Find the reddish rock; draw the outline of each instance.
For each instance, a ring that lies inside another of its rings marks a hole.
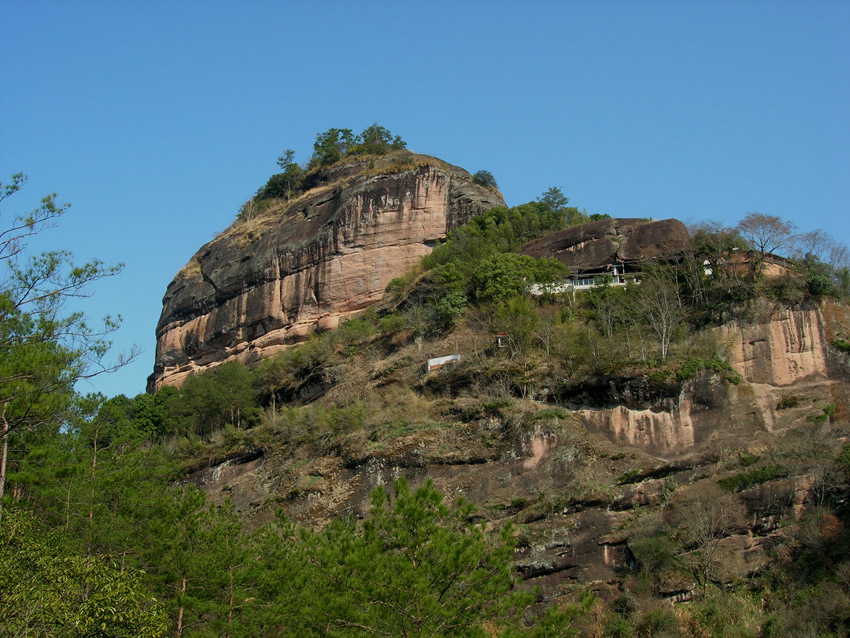
[[[389,281],[411,269],[446,232],[484,210],[505,204],[499,193],[474,183],[468,172],[431,158],[418,157],[418,165],[396,173],[375,175],[347,165],[275,214],[236,224],[200,249],[167,287],[157,331],[155,369],[148,381],[149,391],[165,385],[179,385],[192,373],[235,359],[250,363],[305,338],[317,328],[328,329],[380,299]]]

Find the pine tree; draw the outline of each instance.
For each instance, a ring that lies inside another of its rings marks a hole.
[[[488,536],[481,527],[467,522],[471,513],[470,506],[461,504],[451,509],[442,502],[442,497],[430,482],[411,493],[405,480],[395,483],[394,503],[384,489],[373,492],[371,517],[360,528],[351,521],[335,520],[325,531],[310,538],[311,563],[316,569],[310,600],[315,630],[331,636],[364,635],[401,636],[487,636],[482,623],[498,621],[515,609],[529,603],[526,597],[510,593],[513,584],[511,562],[513,545],[510,529],[506,528],[497,539]]]

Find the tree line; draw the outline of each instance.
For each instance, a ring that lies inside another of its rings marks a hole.
[[[295,150],[287,149],[278,157],[277,162],[280,172],[271,176],[263,187],[258,190],[254,198],[245,204],[240,212],[241,217],[250,217],[250,208],[255,205],[254,200],[282,199],[287,200],[304,190],[306,183],[310,176],[321,168],[330,166],[346,158],[358,156],[380,156],[406,149],[407,144],[400,136],[392,134],[390,130],[375,122],[356,135],[351,128],[332,128],[317,134],[313,147],[313,153],[308,162],[302,166],[295,161]]]

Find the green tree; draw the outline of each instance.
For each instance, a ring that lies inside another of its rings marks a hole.
[[[521,355],[532,345],[539,322],[539,318],[532,300],[525,296],[515,296],[505,300],[495,308],[494,314],[496,331],[507,333],[507,339],[512,355]],[[523,379],[515,379],[521,386],[527,382]]]
[[[552,186],[539,197],[538,201],[550,210],[555,212],[564,210],[569,202],[569,198],[565,196],[561,189],[555,186]]]
[[[449,290],[436,302],[435,307],[436,316],[440,324],[441,329],[446,329],[453,325],[458,318],[462,315],[467,306],[468,300],[464,293],[454,290]]]
[[[285,353],[281,352],[264,359],[254,371],[254,386],[257,393],[266,404],[271,403],[272,418],[276,420],[277,402],[277,397],[280,390],[294,381],[289,358]]]
[[[348,155],[354,155],[369,154],[382,155],[394,151],[406,148],[406,144],[399,135],[394,136],[387,128],[374,123],[368,127],[356,138],[355,143],[347,152]]]
[[[454,230],[449,234],[445,243],[438,246],[423,260],[423,266],[427,269],[453,261],[464,270],[471,272],[482,261],[495,253],[517,251],[526,243],[553,231],[565,228],[568,224],[570,219],[580,215],[576,208],[566,208],[560,211],[553,211],[539,202],[531,202],[511,208],[497,207],[475,216],[469,222]]]
[[[277,162],[278,166],[284,171],[290,166],[294,163],[295,150],[290,149],[286,149],[282,155],[278,157]]]
[[[44,197],[34,210],[13,217],[6,230],[0,232],[0,264],[6,269],[0,287],[0,443],[0,516],[2,510],[10,441],[12,437],[35,430],[47,424],[56,423],[69,404],[74,385],[81,378],[102,372],[124,363],[136,353],[121,357],[112,365],[104,363],[109,344],[107,337],[119,324],[108,316],[99,329],[91,327],[82,312],[67,312],[65,306],[69,299],[87,296],[90,285],[101,278],[117,274],[122,266],[106,267],[98,260],[76,266],[70,252],[54,251],[27,257],[25,241],[55,223],[67,210],[68,204],[57,204],[53,194]],[[21,189],[26,180],[22,174],[16,174],[0,193],[0,203]]]
[[[154,394],[142,393],[133,398],[129,407],[129,415],[136,430],[152,435],[159,435],[169,433],[174,429],[174,425],[168,420],[167,407],[170,400],[179,394],[179,390],[172,386],[164,386]]]
[[[346,155],[347,151],[357,143],[356,138],[351,129],[343,128],[344,129],[332,128],[324,132],[318,134],[314,143],[314,152],[311,161],[311,165],[326,166],[334,163],[340,160]]]
[[[545,288],[554,284],[563,282],[568,277],[568,270],[566,266],[555,258],[547,257],[543,257],[537,261],[534,271],[534,281]]]
[[[471,279],[475,297],[479,302],[488,303],[494,303],[503,302],[512,297],[523,293],[532,282],[534,267],[534,261],[531,257],[509,253],[499,253],[483,261],[473,273]]]
[[[309,599],[311,591],[315,591],[313,586],[314,566],[309,562],[303,537],[296,526],[287,520],[279,510],[276,520],[256,530],[247,541],[252,556],[262,556],[261,569],[253,570],[250,590],[244,602],[251,604],[249,621],[245,623],[252,633],[244,632],[250,636],[322,636],[326,634],[310,625],[319,625],[316,618],[311,617],[310,611],[315,608]],[[243,614],[243,619],[249,614]]]
[[[257,613],[265,601],[260,598],[262,583],[261,571],[267,569],[257,556],[261,556],[253,535],[245,534],[231,503],[227,502],[222,506],[209,505],[199,513],[199,525],[195,531],[204,549],[195,557],[195,580],[198,587],[194,597],[199,617],[209,635],[236,638],[269,634],[257,631]]]
[[[435,317],[439,330],[445,330],[454,324],[458,317],[462,315],[468,303],[468,299],[466,294],[467,276],[455,262],[451,262],[439,265],[433,270],[432,276],[438,286],[433,295],[436,299],[434,306]]]
[[[206,508],[204,493],[194,488],[184,490],[167,488],[151,506],[144,531],[147,542],[141,545],[142,559],[165,601],[178,638],[183,637],[186,627],[202,623],[209,599],[207,578],[208,574],[204,568],[205,555],[208,551],[208,536],[203,533]]]
[[[497,183],[495,178],[491,172],[486,170],[480,170],[473,174],[473,181],[476,183],[489,188],[498,188]]]
[[[295,152],[291,149],[287,149],[277,160],[278,165],[281,169],[280,180],[283,184],[285,188],[285,193],[284,197],[288,199],[292,197],[292,191],[297,179],[301,174],[301,169],[298,164],[294,161]]]
[[[150,431],[132,417],[132,401],[122,396],[105,401],[102,396],[77,397],[61,428],[57,426],[31,435],[26,456],[19,465],[21,469],[8,477],[21,497],[47,524],[63,533],[75,550],[87,556],[109,554],[120,558],[122,564],[139,566],[138,547],[143,544],[143,522],[151,519],[152,503],[168,490],[168,485],[177,473],[176,459],[168,455],[163,447],[152,444]]]
[[[107,638],[155,638],[166,635],[167,619],[161,605],[145,591],[137,571],[120,567],[108,558],[76,555],[63,541],[60,535],[41,529],[32,514],[19,510],[8,513],[0,530],[0,625],[4,636],[32,635],[81,638],[92,636]]]
[[[167,410],[169,419],[174,421],[180,431],[184,433],[191,432],[204,436],[221,429],[226,425],[239,429],[253,425],[260,413],[254,399],[254,379],[247,367],[240,363],[232,361],[223,364],[201,374],[189,377],[177,395],[169,400]]]
[[[445,505],[440,494],[430,482],[411,492],[405,480],[398,480],[394,488],[394,500],[381,487],[372,494],[373,509],[368,520],[360,528],[351,521],[337,519],[322,532],[308,537],[310,557],[315,573],[310,600],[316,607],[310,614],[317,630],[328,636],[367,635],[396,636],[487,636],[483,622],[497,622],[529,601],[528,597],[511,593],[513,582],[511,529],[505,527],[498,538],[489,537],[480,526],[468,523],[471,508],[461,503],[452,509]]]

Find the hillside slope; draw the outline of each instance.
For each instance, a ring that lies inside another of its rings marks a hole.
[[[463,498],[477,505],[479,514],[496,528],[511,520],[518,528],[517,570],[528,583],[541,586],[546,598],[559,598],[578,584],[591,585],[607,597],[616,596],[645,540],[662,529],[687,530],[686,511],[718,501],[725,504],[723,529],[718,538],[723,579],[743,578],[765,568],[771,549],[788,541],[789,533],[779,520],[796,521],[811,504],[824,455],[836,453],[847,433],[835,423],[846,422],[849,393],[846,357],[829,345],[834,334],[850,325],[850,314],[845,306],[826,301],[825,309],[774,310],[752,320],[728,323],[705,334],[724,346],[734,370],[678,375],[630,374],[594,376],[576,384],[560,377],[547,360],[526,361],[520,370],[506,351],[493,346],[488,335],[467,322],[441,340],[420,345],[373,342],[373,352],[312,375],[307,383],[325,383],[299,407],[283,410],[236,446],[244,450],[191,474],[191,480],[219,499],[231,498],[241,516],[253,526],[271,519],[279,507],[298,523],[318,528],[340,515],[363,516],[369,507],[369,492],[402,476],[417,484],[429,477],[450,500]],[[673,570],[658,575],[661,597],[690,597],[696,582]],[[458,366],[425,372],[426,357],[457,351],[463,359]],[[730,492],[718,486],[723,480],[744,487]],[[739,477],[756,471],[751,485]]]
[[[379,300],[390,280],[412,269],[435,242],[479,212],[505,203],[498,191],[476,184],[468,172],[431,157],[407,154],[401,164],[392,164],[393,158],[382,158],[374,169],[367,160],[351,161],[322,171],[312,188],[292,201],[280,201],[254,220],[240,221],[200,249],[170,283],[163,299],[163,311],[156,330],[157,340],[155,368],[148,382],[149,390],[182,383],[186,376],[230,360],[255,362],[286,345],[302,340],[315,329],[335,328],[342,320]]]

